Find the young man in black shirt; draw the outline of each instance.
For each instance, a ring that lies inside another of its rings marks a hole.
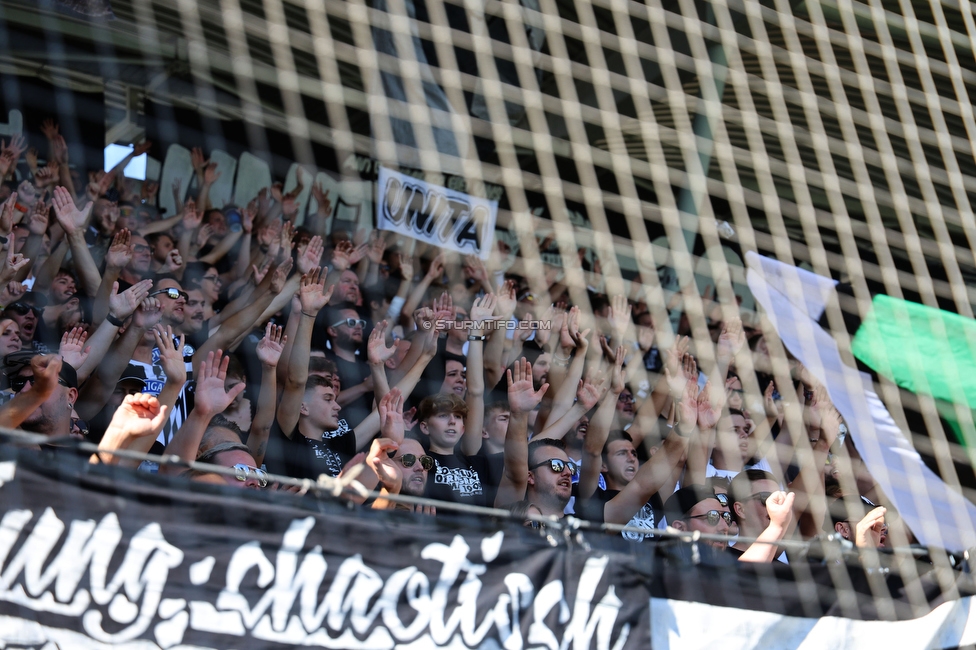
[[[429,497],[445,501],[484,506],[494,504],[489,500],[494,482],[490,476],[488,461],[484,454],[465,455],[459,444],[465,435],[465,419],[468,414],[468,407],[462,399],[453,393],[446,394],[440,393],[423,399],[418,410],[419,431],[429,439],[429,455],[435,459],[435,465],[428,477],[427,493]]]

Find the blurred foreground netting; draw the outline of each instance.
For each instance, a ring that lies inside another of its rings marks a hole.
[[[322,226],[338,239],[376,228],[389,232],[391,246],[429,262],[439,250],[481,258],[497,287],[507,278],[517,284],[517,320],[552,324],[570,304],[580,309],[580,330],[593,329],[586,369],[610,368],[617,345],[624,346],[627,388],[613,423],[634,435],[642,462],[652,459],[681,420],[679,404],[690,381],[743,436],[694,437],[669,486],[702,483],[729,492],[720,479],[757,468],[796,494],[797,515],[786,538],[809,544],[781,563],[743,568],[705,544],[673,539],[607,549],[603,532],[557,533],[558,551],[532,536],[529,551],[493,545],[494,525],[469,521],[425,539],[421,523],[374,517],[361,527],[344,511],[342,548],[307,541],[310,528],[325,529],[331,512],[285,517],[274,504],[247,505],[248,526],[233,526],[233,506],[219,493],[203,499],[229,520],[206,534],[193,530],[194,552],[175,541],[212,515],[198,513],[190,524],[161,507],[147,515],[140,505],[96,505],[60,486],[6,497],[0,552],[0,596],[9,647],[90,647],[142,638],[159,646],[264,643],[388,647],[429,635],[429,645],[478,645],[489,637],[504,646],[577,644],[584,634],[598,647],[667,646],[682,636],[722,631],[724,642],[758,647],[849,635],[899,647],[952,647],[974,642],[968,550],[975,548],[976,338],[972,307],[976,274],[976,121],[970,98],[976,90],[976,21],[971,3],[933,1],[645,0],[324,0],[115,0],[108,2],[0,1],[0,138],[43,142],[44,120],[57,120],[81,188],[112,144],[154,143],[132,179],[160,183],[158,209],[168,217],[198,189],[190,150],[201,146],[223,173],[210,195],[214,208],[246,205],[274,180],[295,193],[296,225],[316,224],[320,198],[327,190],[332,209]],[[76,575],[45,560],[69,545],[47,509],[79,535],[76,551],[104,560],[102,570]],[[881,553],[844,544],[875,505],[886,507]],[[113,570],[123,553],[101,557],[101,535],[150,545],[131,571]],[[16,160],[1,197],[32,176],[27,160]],[[362,593],[346,595],[333,571],[341,564]],[[290,561],[328,577],[308,587]],[[459,581],[491,566],[483,591]],[[386,618],[409,601],[414,623]],[[37,557],[15,564],[36,532]],[[416,569],[421,550],[444,567]],[[491,564],[502,555],[518,567],[510,571]],[[180,572],[180,591],[161,587]],[[165,487],[157,504],[178,501]],[[613,302],[628,299],[624,321]]]

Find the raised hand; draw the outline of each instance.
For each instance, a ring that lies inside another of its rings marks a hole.
[[[46,166],[46,167],[38,169],[34,175],[34,183],[38,189],[42,189],[54,185],[59,181],[60,175],[58,168],[50,165]]]
[[[396,440],[402,440],[405,432],[404,422],[403,407],[405,400],[400,390],[396,388],[392,388],[380,401],[377,407],[380,419],[380,434],[385,438]]]
[[[131,239],[131,234],[129,230],[123,228],[115,234],[105,257],[107,268],[122,269],[126,267],[131,261],[133,255],[133,251],[130,247]]]
[[[567,333],[572,340],[575,347],[579,353],[585,353],[588,347],[588,336],[592,330],[588,328],[580,332],[579,328],[580,324],[581,313],[578,307],[574,306],[569,313],[567,321]]]
[[[379,480],[380,484],[389,494],[399,494],[402,484],[402,472],[397,463],[391,457],[391,453],[395,453],[399,446],[395,441],[387,437],[381,437],[373,440],[368,454],[366,458],[366,463],[374,472]]]
[[[191,163],[197,174],[201,176],[203,175],[203,171],[207,164],[207,160],[204,155],[202,149],[198,147],[191,148]]]
[[[366,253],[371,263],[377,265],[381,265],[387,246],[386,238],[381,235],[374,237],[372,241],[369,245]]]
[[[40,126],[41,133],[50,141],[59,135],[59,126],[57,122],[50,118],[46,118]]]
[[[18,192],[12,192],[8,198],[3,204],[0,210],[0,235],[8,236],[11,232],[14,224],[16,205],[18,196]]]
[[[508,383],[508,392],[510,408],[513,415],[530,412],[538,406],[549,387],[548,383],[543,384],[538,391],[534,390],[532,374],[532,366],[524,356],[514,364],[514,372],[510,369],[506,371]]]
[[[248,234],[252,233],[254,223],[258,215],[258,201],[255,199],[248,203],[248,205],[241,211],[242,219],[242,228],[244,233]]]
[[[187,377],[186,366],[183,355],[185,343],[185,335],[180,335],[178,342],[174,343],[174,332],[170,326],[152,328],[155,343],[160,353],[159,360],[166,378],[166,383],[181,386],[186,383]]]
[[[51,141],[51,162],[60,164],[61,165],[67,165],[69,161],[69,151],[64,137],[60,135],[56,135]]]
[[[269,322],[266,326],[265,335],[261,340],[256,347],[256,354],[259,361],[267,368],[275,368],[280,360],[284,345],[287,341],[287,336],[283,334],[284,328]]]
[[[206,245],[208,241],[212,238],[214,234],[212,226],[209,224],[204,224],[197,232],[194,242],[197,247],[202,247]]]
[[[626,385],[626,374],[623,367],[626,356],[626,351],[623,345],[619,345],[614,352],[614,364],[611,373],[611,385],[610,389],[614,394],[618,395],[623,392]]]
[[[202,222],[203,214],[197,211],[195,201],[191,198],[186,201],[183,207],[182,223],[184,230],[194,230],[199,227]]]
[[[168,407],[160,404],[156,397],[146,394],[127,395],[120,406],[116,411],[107,429],[103,439],[117,443],[124,441],[151,436],[155,437],[162,428],[168,418]]]
[[[270,256],[266,256],[260,267],[252,264],[253,276],[253,281],[255,285],[259,285],[264,279],[271,266],[272,257]]]
[[[302,312],[313,317],[323,308],[327,305],[331,297],[334,288],[334,284],[327,289],[324,284],[326,275],[322,269],[317,268],[303,275],[298,295],[302,305]]]
[[[786,529],[792,521],[793,517],[793,505],[795,498],[795,494],[781,491],[775,491],[767,499],[765,503],[766,510],[770,520],[770,525],[778,526],[782,529]]]
[[[147,279],[136,283],[120,294],[118,293],[119,285],[118,281],[114,283],[109,299],[109,313],[114,319],[124,320],[134,313],[137,309],[147,298],[152,286],[152,281]],[[152,323],[147,326],[152,327],[156,323]]]
[[[731,359],[741,350],[745,342],[745,334],[743,328],[741,319],[737,316],[729,319],[725,322],[717,343],[717,357],[721,359]]]
[[[30,390],[37,391],[46,398],[51,395],[57,386],[59,373],[62,366],[62,358],[58,355],[43,354],[36,355],[30,360],[34,378],[32,382],[32,386]]]
[[[9,305],[18,300],[26,291],[26,287],[22,283],[14,281],[10,281],[5,284],[0,284],[0,305]],[[7,256],[12,255],[12,249],[8,246]]]
[[[444,273],[444,269],[445,255],[439,254],[430,263],[426,276],[429,281],[436,281],[440,280]]]
[[[317,235],[311,238],[305,248],[299,256],[297,260],[297,267],[299,272],[303,275],[320,266],[322,255],[324,251],[324,244],[322,238]]]
[[[32,235],[39,236],[43,236],[47,229],[49,222],[49,212],[50,206],[41,197],[35,203],[31,210],[27,225],[29,231]]]
[[[159,272],[163,274],[168,273],[173,273],[179,270],[183,265],[183,261],[180,252],[175,248],[168,253],[165,263],[160,267]]]
[[[230,356],[223,356],[221,350],[208,353],[207,359],[201,364],[196,380],[194,410],[208,416],[212,416],[224,411],[245,388],[244,381],[235,385],[227,392],[224,387]]]
[[[881,545],[885,537],[887,530],[887,526],[884,521],[884,517],[886,513],[886,508],[880,506],[871,510],[865,517],[858,521],[855,527],[855,546],[865,548],[869,547],[877,548]]]
[[[6,287],[31,260],[26,258],[21,254],[15,254],[13,245],[8,245],[2,268],[0,268],[0,286]],[[5,302],[0,304],[9,305],[11,302]]]
[[[77,370],[82,366],[89,356],[91,351],[91,347],[85,347],[85,343],[87,339],[87,333],[82,327],[75,327],[63,334],[59,348],[59,352],[63,360]]]
[[[318,213],[327,217],[330,215],[332,210],[329,198],[329,191],[324,191],[323,186],[320,184],[313,184],[311,191],[313,197],[316,201],[318,206]]]
[[[367,352],[368,362],[372,365],[381,365],[396,354],[396,346],[386,346],[385,342],[386,332],[388,325],[387,321],[383,320],[375,325],[369,336],[367,346]]]
[[[690,345],[690,339],[685,336],[680,336],[675,339],[672,348],[665,352],[665,366],[670,372],[673,377],[677,378],[681,371],[681,365]]]
[[[53,203],[56,217],[66,233],[70,235],[81,230],[86,226],[93,204],[91,201],[83,209],[79,210],[76,206],[68,190],[62,186],[57,186],[54,191]]]
[[[207,164],[207,166],[203,168],[203,181],[205,185],[214,185],[220,177],[220,172],[217,171],[217,163],[212,162]]]
[[[156,326],[161,319],[162,315],[160,303],[157,299],[146,297],[133,314],[133,326],[144,331],[148,330]]]
[[[499,320],[506,321],[510,319],[514,314],[517,303],[517,298],[516,289],[514,281],[509,280],[504,283],[501,289],[496,295],[496,306],[495,313]]]
[[[494,294],[488,293],[474,301],[470,311],[470,320],[477,322],[482,322],[492,320],[493,315],[496,304],[496,298]]]
[[[272,294],[276,295],[281,292],[289,274],[294,264],[292,259],[288,258],[281,264],[277,267],[273,273],[269,289]]]
[[[700,395],[697,382],[684,382],[683,391],[680,395],[680,401],[676,396],[677,404],[677,422],[682,432],[686,435],[694,429],[698,422],[699,399]],[[666,369],[665,374],[668,381],[671,383],[670,370]]]
[[[587,412],[594,408],[600,400],[605,395],[606,387],[605,377],[598,377],[590,373],[584,378],[580,380],[576,395],[578,402]]]
[[[699,393],[697,401],[698,405],[698,424],[701,429],[715,429],[724,407],[724,391],[717,391],[716,394],[720,397],[713,405],[712,400],[712,393],[710,381],[706,383]]]
[[[625,296],[620,295],[611,297],[610,313],[608,319],[611,328],[612,338],[614,341],[619,342],[623,340],[631,323],[631,318],[632,308]]]

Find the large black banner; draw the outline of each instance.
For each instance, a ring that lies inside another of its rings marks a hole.
[[[604,650],[669,646],[694,615],[699,632],[701,616],[718,616],[731,607],[740,622],[757,613],[774,632],[787,620],[813,620],[826,614],[864,619],[916,619],[922,625],[945,598],[946,575],[938,588],[923,564],[909,598],[899,575],[871,575],[840,565],[740,567],[722,555],[676,543],[633,544],[602,535],[556,532],[544,537],[532,530],[491,521],[433,518],[407,513],[380,513],[293,495],[229,489],[130,474],[53,455],[8,452],[0,461],[0,648],[287,648],[301,646],[328,648],[598,648]],[[952,606],[968,617],[970,581],[952,571]]]

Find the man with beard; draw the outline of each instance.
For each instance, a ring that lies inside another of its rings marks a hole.
[[[75,369],[65,362],[57,355],[42,355],[28,350],[7,355],[3,361],[3,373],[15,396],[0,409],[0,427],[17,428],[51,437],[68,436],[71,430],[71,411],[78,397],[77,375]]]
[[[182,330],[187,336],[187,340],[194,348],[198,348],[205,342],[209,335],[209,329],[206,318],[206,309],[209,302],[201,289],[191,289],[186,292],[187,296],[186,303],[184,307],[184,321],[182,325]]]
[[[338,396],[338,402],[343,408],[346,419],[354,427],[364,420],[372,410],[373,396],[373,382],[370,370],[367,364],[361,362],[359,353],[363,344],[366,321],[360,318],[353,303],[343,303],[335,307],[324,310],[327,314],[327,325],[326,332],[331,349],[326,356],[336,363],[343,390]]]

